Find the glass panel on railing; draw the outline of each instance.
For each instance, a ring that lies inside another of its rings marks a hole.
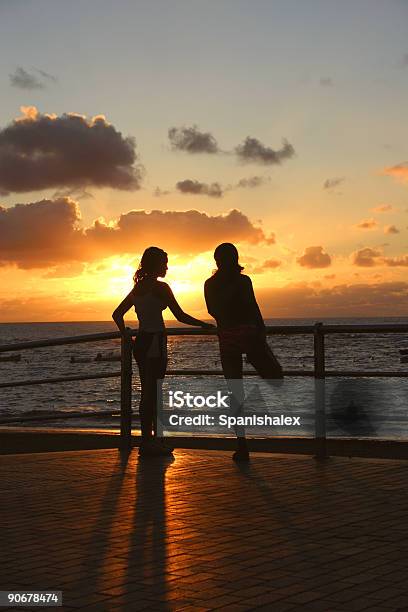
[[[326,425],[328,437],[343,437],[397,439],[403,440],[408,438],[408,380],[404,378],[340,378],[326,379]]]

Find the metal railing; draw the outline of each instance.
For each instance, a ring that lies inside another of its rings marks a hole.
[[[303,335],[312,334],[314,342],[314,370],[294,370],[284,371],[284,376],[301,377],[315,377],[315,427],[316,457],[322,459],[327,457],[327,450],[325,404],[325,388],[324,381],[326,377],[408,377],[408,372],[400,371],[384,371],[326,370],[325,355],[325,336],[333,334],[361,334],[408,333],[408,324],[403,323],[351,325],[332,325],[318,322],[313,325],[283,325],[267,326],[266,331],[267,335]],[[74,344],[104,341],[121,338],[121,371],[81,375],[75,375],[52,378],[2,382],[0,388],[9,388],[42,384],[55,384],[63,382],[80,381],[108,378],[121,378],[120,431],[120,448],[128,448],[131,444],[132,412],[131,406],[132,390],[132,337],[137,335],[137,330],[129,330],[128,335],[123,336],[118,332],[108,332],[44,340],[14,343],[0,346],[0,353]],[[216,330],[204,330],[200,328],[167,328],[167,336],[176,336],[216,335]],[[168,375],[222,375],[222,370],[211,370],[182,369],[166,371]],[[257,375],[254,371],[244,371],[245,376]]]

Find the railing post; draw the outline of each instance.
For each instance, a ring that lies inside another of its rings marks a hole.
[[[132,343],[131,336],[126,334],[121,336],[121,400],[120,423],[120,449],[125,450],[129,450],[131,446],[132,413],[131,404],[132,382]]]
[[[325,460],[328,456],[327,450],[326,429],[325,404],[325,350],[323,324],[319,322],[314,325],[314,365],[315,387],[315,435],[316,447],[315,458],[319,460]]]

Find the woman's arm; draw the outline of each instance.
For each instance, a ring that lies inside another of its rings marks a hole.
[[[164,294],[166,303],[169,308],[178,321],[184,323],[188,325],[196,326],[209,329],[214,327],[213,325],[202,321],[195,318],[189,315],[182,310],[175,297],[170,287],[165,283],[163,283],[163,294]]]
[[[213,293],[211,289],[210,285],[207,280],[204,285],[204,295],[208,313],[215,319],[217,318],[216,315],[216,309],[213,298]]]
[[[125,334],[126,329],[123,317],[130,309],[134,304],[133,289],[118,306],[112,314],[112,317],[119,329],[122,334]]]
[[[265,324],[256,299],[253,288],[251,279],[245,276],[247,285],[248,295],[249,302],[253,310],[254,317],[254,321],[258,328],[264,333],[265,331]]]

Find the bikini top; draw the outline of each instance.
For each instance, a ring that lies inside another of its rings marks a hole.
[[[140,331],[153,332],[163,331],[165,327],[163,319],[162,312],[167,306],[160,297],[159,297],[150,291],[140,295],[134,295],[135,312],[139,321],[139,327]]]

